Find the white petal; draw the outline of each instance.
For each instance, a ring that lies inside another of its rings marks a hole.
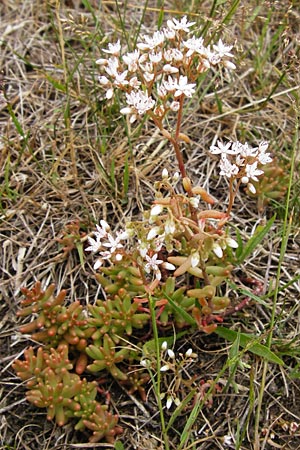
[[[238,248],[238,243],[233,239],[229,237],[230,238],[226,238],[226,242],[229,247],[234,248]]]
[[[213,247],[213,251],[218,258],[222,258],[223,254],[222,247],[221,249],[220,245],[216,244]]]
[[[165,261],[162,265],[162,267],[168,270],[175,270],[176,268],[173,264],[166,262]]]
[[[249,190],[252,194],[255,194],[256,192],[256,190],[253,184],[249,183],[247,186]]]
[[[160,214],[163,210],[163,206],[159,204],[157,204],[152,207],[150,212],[150,216],[156,216]]]

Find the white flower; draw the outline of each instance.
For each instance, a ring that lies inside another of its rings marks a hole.
[[[235,143],[237,144],[239,148],[239,152],[241,156],[246,158],[249,157],[256,157],[258,150],[257,148],[250,148],[247,142],[245,144]]]
[[[138,64],[140,55],[140,53],[138,49],[137,49],[133,52],[129,52],[123,55],[123,60],[126,65],[127,65],[129,71],[132,72],[136,72],[138,68]]]
[[[102,84],[104,86],[109,85],[110,83],[109,79],[105,76],[99,76],[98,79],[101,85]]]
[[[140,365],[146,368],[150,366],[150,364],[151,364],[149,360],[145,359],[140,361]]]
[[[121,48],[120,41],[119,39],[115,44],[108,43],[108,49],[103,49],[102,48],[103,52],[114,55],[114,56],[118,56],[120,53]]]
[[[224,67],[230,70],[234,70],[236,69],[236,65],[230,61],[227,60],[223,61],[223,63]]]
[[[180,103],[177,101],[173,101],[170,106],[170,109],[175,112],[177,112],[178,111],[180,107]]]
[[[160,52],[156,53],[152,51],[151,53],[150,51],[149,57],[150,61],[155,64],[159,63],[161,61],[162,57],[162,52]]]
[[[97,231],[94,232],[95,239],[88,237],[88,241],[90,245],[90,247],[86,248],[86,251],[91,251],[94,253],[99,252],[103,244],[100,240],[107,237],[107,232],[110,228],[108,224],[105,220],[100,220],[100,222],[101,228],[97,223],[96,226]]]
[[[164,86],[166,90],[171,92],[176,90],[177,86],[177,82],[170,76],[168,76],[168,80],[165,80],[164,82]]]
[[[191,357],[191,356],[193,352],[192,348],[190,348],[185,352],[185,356],[187,357]]]
[[[183,41],[183,45],[188,49],[188,52],[186,54],[187,57],[192,56],[195,52],[199,53],[203,51],[203,43],[204,41],[202,37],[198,38],[197,39],[194,35],[193,37],[187,40],[188,41]]]
[[[102,258],[98,258],[94,264],[94,267],[93,265],[94,270],[96,270],[100,267],[101,267],[103,263],[103,259]]]
[[[270,157],[270,153],[259,153],[257,157],[258,157],[258,161],[262,164],[264,165],[265,164],[272,162],[272,158]]]
[[[263,141],[259,144],[258,149],[258,159],[261,164],[266,164],[272,162],[272,158],[270,157],[270,153],[266,153],[266,151],[268,147],[268,142]]]
[[[176,49],[173,49],[172,52],[173,59],[178,62],[178,61],[182,61],[183,59],[183,54],[180,50]]]
[[[182,95],[182,94],[188,97],[192,97],[193,93],[195,92],[195,88],[196,84],[194,83],[188,84],[188,80],[187,76],[183,76],[181,74],[178,82],[176,85],[176,90],[174,96],[177,97]]]
[[[86,251],[90,251],[94,253],[96,253],[101,249],[102,245],[101,239],[100,237],[96,237],[96,240],[90,237],[88,237],[88,241],[90,245],[90,246],[85,249]]]
[[[142,38],[146,42],[142,43],[138,43],[137,46],[140,50],[152,50],[157,47],[162,45],[165,39],[165,35],[164,32],[160,31],[156,31],[151,38],[151,36],[144,35]]]
[[[162,99],[163,99],[167,96],[167,92],[166,88],[162,85],[158,85],[157,88],[157,95]]]
[[[173,53],[172,49],[168,49],[164,51],[164,60],[168,62],[171,62],[173,59]]]
[[[129,80],[129,84],[132,88],[137,89],[140,87],[141,83],[138,79],[137,77],[133,77]]]
[[[129,114],[134,118],[130,121],[132,122],[135,120],[137,115],[143,115],[147,111],[151,109],[155,105],[155,101],[145,93],[140,90],[136,91],[132,91],[131,93],[126,93],[126,97],[127,103],[130,106],[123,108],[119,111],[123,114]]]
[[[158,265],[163,263],[163,260],[156,259],[158,258],[158,254],[156,253],[151,257],[148,255],[147,254],[145,258],[147,262],[145,265],[145,270],[148,274],[149,273],[152,271],[156,272],[159,270]]]
[[[175,67],[170,64],[167,64],[163,66],[163,72],[165,72],[167,74],[178,73],[179,71],[179,69]]]
[[[164,28],[163,31],[165,35],[166,38],[171,40],[175,38],[176,34],[174,29],[166,28]]]
[[[143,242],[139,240],[138,241],[139,245],[138,249],[142,258],[146,258],[145,257],[148,252],[150,246],[149,245],[147,242]]]
[[[119,241],[123,240],[127,240],[129,238],[129,234],[128,230],[124,230],[124,231],[121,230],[116,232],[117,237],[119,240]]]
[[[128,85],[128,80],[126,79],[128,71],[127,70],[121,73],[116,73],[114,79],[115,77],[114,82],[113,84],[118,87],[120,87]]]
[[[110,234],[107,235],[108,242],[103,243],[103,246],[111,249],[108,251],[112,254],[113,253],[118,249],[123,247],[123,246],[120,242],[120,241],[119,237],[115,238]]]
[[[114,90],[111,88],[107,90],[106,93],[106,99],[108,100],[112,98],[113,96]]]
[[[108,231],[110,230],[110,226],[109,225],[106,221],[102,219],[100,222],[101,228],[97,223],[96,226],[97,232],[104,237],[106,236]]]
[[[229,46],[224,44],[220,38],[218,42],[218,43],[214,45],[213,44],[213,48],[220,58],[222,58],[225,56],[231,57],[235,56],[229,51],[231,50],[233,46]]]
[[[237,165],[236,164],[232,164],[227,158],[226,155],[222,154],[224,155],[221,160],[219,166],[220,164],[220,175],[230,178],[234,175],[236,175],[239,171],[239,169]]]
[[[231,446],[233,444],[231,436],[227,435],[226,434],[223,438],[223,442],[224,446]]]
[[[265,153],[265,152],[268,148],[268,144],[269,146],[268,142],[264,141],[263,141],[259,143],[259,148],[258,146],[259,152],[264,153]]]
[[[183,31],[187,32],[191,31],[188,29],[196,23],[197,22],[187,22],[187,18],[185,15],[180,21],[174,18],[172,20],[168,20],[167,23],[168,28],[172,30]]]
[[[99,65],[107,65],[108,61],[106,58],[100,58],[96,60],[96,64]]]
[[[179,180],[180,176],[179,172],[175,172],[172,178],[174,182],[177,182]]]
[[[248,183],[251,178],[254,181],[259,181],[257,177],[258,176],[264,173],[263,170],[257,169],[257,166],[258,162],[256,161],[252,164],[247,164],[246,167],[246,175],[242,178],[242,182],[244,183]]]
[[[154,78],[154,73],[153,73],[146,71],[145,73],[144,71],[143,77],[144,75],[144,79],[146,83],[150,83]]]
[[[230,141],[225,144],[218,140],[217,143],[217,147],[216,145],[212,145],[210,148],[210,153],[215,154],[231,154],[231,150],[230,149],[231,143]]]
[[[107,61],[107,65],[105,68],[106,73],[112,77],[114,78],[118,73],[119,62],[118,58],[114,57],[113,58],[109,58]]]

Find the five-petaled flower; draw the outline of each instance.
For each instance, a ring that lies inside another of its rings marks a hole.
[[[126,97],[128,106],[121,109],[120,113],[130,115],[130,122],[132,123],[136,120],[138,116],[142,116],[145,112],[153,108],[155,104],[155,100],[139,89],[138,91],[133,91],[130,93],[126,93]]]
[[[193,26],[196,22],[189,22],[188,23],[186,15],[180,21],[174,18],[172,20],[168,20],[167,22],[167,26],[171,29],[173,30],[180,31],[188,32],[190,31],[189,28]]]
[[[175,92],[174,97],[178,97],[182,95],[184,95],[188,97],[193,97],[191,96],[195,93],[195,89],[196,83],[188,83],[188,78],[189,77],[180,75],[179,80],[176,84],[176,88]]]

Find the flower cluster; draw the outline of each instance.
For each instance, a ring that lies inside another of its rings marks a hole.
[[[94,265],[94,269],[96,269],[103,265],[104,260],[110,260],[114,254],[114,256],[116,261],[121,261],[123,256],[123,250],[124,246],[122,242],[128,238],[128,234],[124,231],[117,231],[115,238],[110,232],[110,227],[105,220],[101,220],[100,225],[102,226],[96,225],[97,231],[94,232],[94,238],[88,237],[88,241],[90,246],[86,248],[86,251],[91,251],[94,253],[99,253],[100,257],[96,261]]]
[[[264,173],[264,171],[257,167],[272,162],[271,154],[266,152],[268,148],[268,142],[262,141],[257,147],[251,148],[247,143],[243,144],[237,141],[224,144],[221,141],[217,141],[217,145],[212,145],[210,148],[210,153],[215,154],[220,154],[221,158],[220,163],[220,175],[233,179],[238,179],[241,183],[246,184],[250,192],[254,193],[257,191],[251,181],[257,182],[259,181],[257,177]]]
[[[106,91],[106,99],[112,99],[115,89],[125,92],[127,105],[120,110],[122,114],[128,115],[131,124],[147,112],[154,119],[162,120],[170,110],[175,112],[179,111],[181,98],[192,97],[196,89],[196,81],[200,74],[218,65],[232,70],[236,66],[229,60],[233,56],[230,52],[232,46],[225,45],[220,38],[218,43],[212,46],[206,46],[202,37],[186,36],[196,22],[188,22],[186,16],[180,20],[174,19],[167,21],[167,26],[159,31],[155,31],[153,35],[144,35],[134,51],[122,54],[120,41],[114,44],[108,43],[108,49],[102,49],[110,57],[98,59],[96,63],[101,66],[102,74],[99,78],[100,83]]]
[[[168,347],[167,341],[164,341],[161,346],[161,363],[160,372],[165,374],[164,386],[166,390],[160,394],[161,400],[166,400],[166,408],[170,409],[172,405],[179,406],[184,399],[185,395],[184,387],[186,383],[183,379],[183,377],[190,365],[197,361],[198,356],[190,347],[184,354],[180,353],[176,356],[175,352]],[[152,370],[152,364],[150,359],[142,359],[140,363],[142,367]]]
[[[121,262],[126,252],[125,244],[122,241],[128,240],[133,230],[128,229],[128,231],[116,231],[116,238],[109,232],[110,228],[106,221],[100,220],[100,226],[96,225],[97,229],[94,233],[94,238],[88,236],[88,241],[90,245],[86,250],[100,255],[97,259],[94,265],[95,270],[102,266],[106,260],[112,262],[112,256],[115,263],[116,262]],[[142,267],[146,274],[150,275],[154,274],[157,280],[161,280],[161,274],[160,267],[169,270],[176,270],[174,265],[158,258],[158,253],[164,245],[164,235],[158,235],[155,227],[150,229],[147,239],[143,242],[139,240],[133,244],[137,251],[137,256]],[[154,245],[151,246],[151,241],[154,241]]]

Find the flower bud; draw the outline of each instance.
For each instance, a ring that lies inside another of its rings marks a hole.
[[[173,350],[169,349],[167,351],[168,355],[171,359],[175,359],[175,354]]]
[[[162,172],[162,179],[167,179],[169,176],[168,171],[165,167]]]
[[[191,192],[192,188],[191,181],[188,177],[185,177],[182,182],[184,190],[187,192]]]
[[[165,351],[166,349],[167,351],[168,346],[167,341],[164,341],[161,346],[161,350]]]

